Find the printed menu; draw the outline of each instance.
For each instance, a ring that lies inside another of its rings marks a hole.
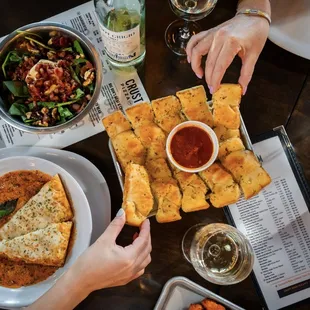
[[[122,110],[137,103],[145,101],[150,101],[148,97],[137,73],[134,69],[128,68],[126,72],[122,71],[117,72],[112,69],[107,60],[95,12],[93,0],[48,19],[46,21],[58,22],[74,28],[87,36],[94,45],[99,53],[102,61],[103,69],[103,83],[98,101],[88,115],[82,121],[68,129],[55,134],[45,135],[36,135],[23,132],[9,125],[0,117],[0,148],[15,146],[44,146],[49,147],[62,148],[92,136],[105,130],[101,120],[105,116],[117,109]]]
[[[310,297],[310,215],[306,198],[303,193],[284,149],[279,136],[275,136],[254,144],[254,152],[262,159],[264,167],[272,177],[272,183],[258,195],[249,200],[242,199],[233,205],[229,206],[229,212],[237,228],[248,237],[255,253],[254,273],[262,294],[269,309],[272,310],[279,309]]]

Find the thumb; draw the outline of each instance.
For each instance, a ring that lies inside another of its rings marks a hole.
[[[258,58],[258,57],[255,56],[247,57],[246,56],[242,58],[242,66],[239,81],[238,80],[239,83],[242,87],[243,91],[243,95],[246,93],[247,87],[252,77],[254,70],[255,65]]]
[[[123,208],[122,208],[117,212],[116,216],[109,225],[106,229],[102,236],[105,239],[110,241],[111,242],[115,242],[116,239],[123,228],[125,224],[126,220],[125,212]]]

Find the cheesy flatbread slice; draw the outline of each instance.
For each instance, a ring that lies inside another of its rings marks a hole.
[[[172,166],[175,178],[177,179],[179,183],[182,190],[197,178],[197,175],[194,173],[190,173],[184,172],[173,166]]]
[[[237,107],[240,105],[242,94],[242,87],[238,84],[221,84],[218,90],[212,95],[213,107],[215,108],[219,105],[217,104],[222,104],[227,105],[233,107]]]
[[[125,211],[126,217],[126,223],[131,226],[135,226],[139,227],[147,217],[141,214],[137,208],[135,203],[132,201],[123,201],[122,207]]]
[[[182,197],[181,193],[176,181],[172,177],[164,180],[155,180],[151,185],[152,190],[155,198],[157,202],[158,209],[156,215],[156,220],[160,223],[164,223],[176,221],[181,219],[180,212]]]
[[[204,87],[201,85],[195,87],[183,90],[176,93],[176,94],[180,101],[182,106],[182,110],[184,114],[188,120],[199,121],[204,123],[213,128],[213,117],[211,112],[207,103],[207,98],[206,93]]]
[[[33,231],[44,228],[51,223],[57,223],[67,221],[73,219],[73,214],[59,175],[55,175],[52,179],[43,186],[40,191],[27,202],[22,208],[17,211],[7,223],[0,228],[0,240],[6,239],[10,239],[21,236]]]
[[[213,128],[214,131],[220,143],[228,139],[233,138],[241,138],[239,129],[232,129],[226,128],[226,127],[222,125],[218,125],[217,127]]]
[[[229,205],[238,201],[240,197],[240,190],[238,184],[234,181],[232,176],[223,168],[223,166],[218,163],[213,163],[210,167],[203,171],[199,173],[199,174],[204,181],[211,190],[212,192],[210,195],[210,201],[214,207],[219,208]]]
[[[234,178],[239,184],[243,192],[246,199],[250,198],[257,194],[257,193],[271,182],[271,179],[268,173],[263,169],[255,156],[253,152],[247,150],[243,151],[237,151],[230,154],[222,161],[223,164],[226,169],[231,172]]]
[[[184,121],[185,119],[181,113],[181,104],[177,97],[173,96],[169,96],[154,100],[151,103],[154,113],[156,122],[164,131],[168,133],[177,125]]]
[[[133,132],[132,130],[128,130],[120,133],[111,139],[114,150],[124,172],[127,166],[130,162],[142,165],[145,163],[146,154],[146,150],[141,142]]]
[[[234,129],[239,129],[240,125],[240,112],[238,107],[232,107],[228,105],[222,103],[218,103],[214,108],[213,113],[214,120],[214,124],[216,127],[220,125],[227,127],[225,128]]]
[[[206,200],[207,187],[198,175],[193,173],[189,173],[178,170],[174,170],[174,175],[181,187],[183,196],[182,199],[182,210],[185,212],[190,212],[202,210],[207,208],[210,206]]]
[[[271,179],[268,173],[260,166],[252,171],[242,176],[240,182],[240,186],[243,192],[245,199],[249,199],[257,194],[265,187],[269,184],[271,183]]]
[[[230,172],[231,172],[234,177],[235,180],[239,183],[242,177],[248,173],[249,173],[260,167],[260,164],[253,153],[253,152],[246,150],[241,150],[239,151],[233,152],[231,153],[226,157],[222,161],[223,166]]]
[[[13,261],[20,261],[31,264],[36,264],[50,266],[61,266],[64,264],[71,233],[72,222],[64,222],[62,223],[55,223],[51,224],[46,227],[15,238],[11,240],[4,240],[0,242],[0,256],[7,258]]]
[[[146,163],[146,168],[151,180],[160,179],[168,179],[172,177],[172,174],[166,161],[164,158],[159,158],[157,159],[147,160]]]
[[[239,138],[230,138],[230,139],[223,141],[225,142],[220,143],[218,155],[219,160],[223,160],[226,156],[235,151],[244,150],[245,150],[245,148],[241,139]]]
[[[114,137],[122,132],[127,131],[131,129],[131,126],[129,122],[125,117],[121,111],[117,111],[109,115],[102,120],[104,126],[110,138],[114,138]]]
[[[166,135],[160,127],[153,123],[149,123],[149,124],[141,126],[136,129],[135,128],[135,133],[143,145],[147,150],[147,159],[165,158],[167,157],[166,150],[165,152]]]
[[[135,129],[142,126],[147,125],[151,123],[154,123],[154,114],[150,104],[145,102],[136,105],[127,109],[126,110],[125,112],[133,128]]]
[[[143,166],[131,163],[130,162],[127,166],[125,173],[125,179],[123,199],[123,203],[122,207],[124,208],[126,215],[127,223],[130,225],[139,226],[148,215],[153,208],[154,204],[154,200],[151,191],[149,178],[148,174],[146,170]]]
[[[207,189],[205,185],[201,179],[197,179],[183,190],[182,205],[182,210],[185,212],[191,212],[203,210],[209,208],[210,204],[206,201],[206,197]]]

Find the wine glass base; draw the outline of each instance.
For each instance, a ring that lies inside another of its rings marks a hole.
[[[184,235],[182,241],[182,251],[185,258],[189,263],[191,263],[190,256],[190,251],[192,242],[197,231],[198,231],[203,227],[207,225],[204,223],[199,223],[201,224],[197,224],[189,228]]]
[[[165,38],[166,44],[170,49],[171,51],[180,56],[186,56],[186,48],[187,44],[191,37],[201,31],[201,27],[197,23],[193,22],[189,22],[182,20],[176,20],[169,25],[166,30],[165,34]]]

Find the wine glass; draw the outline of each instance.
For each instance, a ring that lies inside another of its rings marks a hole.
[[[201,31],[200,27],[195,21],[199,20],[205,17],[211,13],[215,6],[218,0],[169,0],[170,6],[173,12],[182,19],[177,20],[171,23],[166,30],[165,35],[165,40],[168,47],[176,54],[181,56],[185,56],[186,54],[185,48],[190,38],[195,34]]]
[[[220,285],[229,285],[238,283],[244,280],[249,275],[252,270],[254,262],[254,251],[247,238],[239,231],[230,225],[217,223],[211,224],[198,224],[190,228],[185,234],[182,241],[182,250],[185,257],[193,266],[198,273],[204,278],[210,282]]]

